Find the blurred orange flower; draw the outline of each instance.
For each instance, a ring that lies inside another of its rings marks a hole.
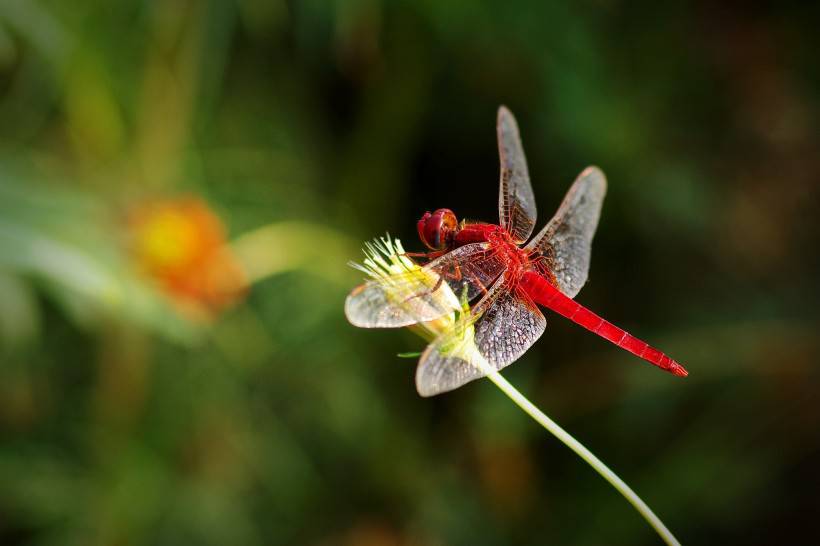
[[[194,318],[206,319],[235,302],[243,296],[247,286],[246,275],[227,244],[224,226],[218,217],[201,199],[192,196],[172,199],[160,199],[141,203],[130,210],[127,218],[130,244],[130,249],[140,269],[159,284],[163,290],[185,314]]]

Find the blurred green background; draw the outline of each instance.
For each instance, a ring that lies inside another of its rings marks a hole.
[[[659,539],[625,501],[577,457],[530,421],[486,381],[433,399],[420,399],[413,388],[413,362],[394,355],[422,348],[422,341],[403,331],[363,331],[345,323],[342,300],[362,276],[347,266],[365,240],[388,231],[416,251],[415,221],[425,210],[448,206],[461,216],[492,221],[497,218],[496,108],[506,103],[518,117],[543,223],[550,217],[574,177],[589,163],[604,169],[611,183],[594,248],[591,276],[578,300],[683,362],[692,374],[685,381],[660,372],[549,312],[547,333],[505,376],[630,482],[685,544],[808,544],[817,539],[820,439],[818,304],[820,64],[820,10],[797,2],[773,5],[592,1],[562,4],[542,2],[352,2],[1,0],[0,5],[0,543],[9,545],[272,544],[395,546],[425,545],[656,544]],[[199,252],[207,257],[172,272],[151,262]],[[140,225],[159,206],[161,222]]]

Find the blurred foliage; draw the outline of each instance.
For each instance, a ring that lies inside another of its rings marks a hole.
[[[579,300],[676,357],[692,372],[685,382],[658,372],[561,319],[550,316],[547,334],[506,376],[631,483],[686,544],[813,543],[819,481],[818,319],[820,165],[816,128],[820,114],[820,9],[806,2],[758,6],[636,2],[351,2],[1,0],[0,22],[0,544],[337,544],[350,545],[655,544],[651,529],[597,475],[482,381],[430,401],[415,396],[411,362],[393,356],[420,347],[406,332],[358,331],[343,321],[342,298],[360,278],[345,262],[358,258],[358,242],[389,231],[413,248],[415,219],[425,210],[446,206],[469,218],[496,219],[497,163],[493,126],[496,106],[507,103],[519,119],[543,223],[578,171],[595,162],[610,179],[589,282]],[[252,285],[194,315],[182,308],[167,284],[135,257],[127,217],[136,207],[188,198],[199,202],[212,248]]]

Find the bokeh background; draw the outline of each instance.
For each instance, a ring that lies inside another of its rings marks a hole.
[[[591,277],[578,300],[684,362],[692,374],[685,381],[660,372],[553,314],[543,338],[505,376],[608,463],[641,494],[685,544],[807,544],[817,540],[820,439],[818,348],[820,41],[818,4],[781,3],[769,5],[598,1],[574,2],[322,2],[142,0],[1,0],[0,19],[0,543],[12,545],[426,545],[657,544],[659,539],[629,505],[586,465],[513,406],[487,381],[430,400],[416,396],[413,385],[414,362],[395,355],[423,347],[409,332],[356,330],[344,321],[343,298],[362,276],[345,264],[360,257],[361,242],[388,231],[416,250],[415,221],[424,210],[447,206],[463,217],[495,221],[498,171],[494,124],[497,105],[506,103],[518,117],[543,223],[575,177],[588,163],[601,166],[611,182],[594,248]]]

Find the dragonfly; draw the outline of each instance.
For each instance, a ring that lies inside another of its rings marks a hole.
[[[588,278],[592,245],[608,183],[602,171],[594,166],[586,168],[575,180],[552,219],[530,240],[537,218],[535,200],[517,122],[504,105],[498,111],[496,128],[500,162],[499,224],[459,221],[449,208],[425,213],[416,224],[419,237],[428,252],[402,255],[403,263],[419,264],[400,270],[391,270],[353,290],[345,302],[345,313],[352,325],[369,328],[391,328],[430,323],[445,317],[456,316],[422,353],[416,371],[416,388],[423,397],[450,391],[507,366],[519,359],[545,331],[546,320],[538,305],[545,307],[642,359],[677,376],[687,377],[687,369],[664,353],[616,326],[574,300]],[[453,351],[464,334],[469,332],[472,351]]]

